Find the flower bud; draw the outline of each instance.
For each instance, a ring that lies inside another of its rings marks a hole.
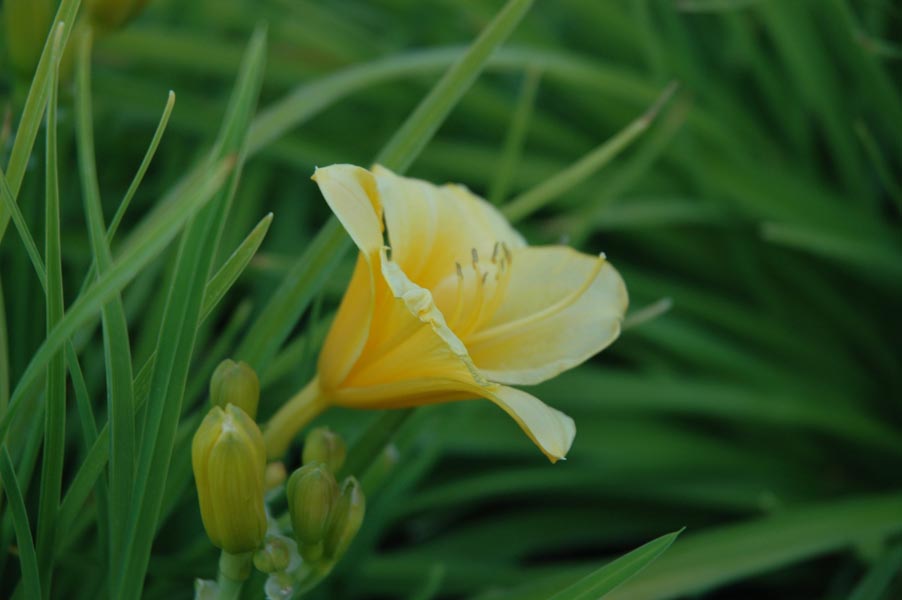
[[[289,479],[286,488],[289,511],[295,537],[300,544],[308,546],[320,544],[325,536],[330,514],[339,494],[338,485],[330,471],[321,463],[306,465],[295,471]]]
[[[365,513],[365,497],[361,487],[357,480],[352,477],[347,477],[342,485],[341,494],[333,509],[324,542],[324,556],[330,560],[337,560],[344,554],[356,535],[363,521]]]
[[[271,535],[266,537],[264,546],[254,554],[253,561],[256,568],[262,572],[270,574],[286,570],[291,562],[292,549],[289,544],[295,544],[283,536],[275,535]]]
[[[280,461],[267,463],[265,474],[265,485],[267,492],[271,491],[283,485],[287,477],[287,472],[284,463]]]
[[[226,358],[216,368],[211,378],[209,394],[211,404],[224,408],[230,403],[244,410],[253,419],[256,415],[260,394],[259,380],[254,370],[245,362],[236,362]]]
[[[346,455],[346,447],[342,437],[325,427],[313,429],[306,437],[303,449],[302,460],[303,464],[323,463],[332,474],[337,474],[344,463]]]
[[[55,4],[52,0],[7,0],[4,4],[6,36],[6,41],[11,65],[18,75],[28,80],[33,76],[41,55],[54,16]]]
[[[242,410],[234,406],[227,406],[225,410],[214,406],[201,424],[192,441],[192,462],[197,488],[202,519],[208,536],[213,544],[231,554],[245,553],[257,549],[263,541],[267,526],[264,504],[264,476],[266,456],[261,432],[254,421]]]

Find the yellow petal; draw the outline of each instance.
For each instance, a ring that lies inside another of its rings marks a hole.
[[[365,254],[370,255],[376,252],[383,246],[382,209],[380,203],[375,180],[369,171],[353,165],[340,164],[316,169],[312,178],[318,185],[329,206],[359,249]]]
[[[462,186],[456,185],[437,186],[421,180],[401,177],[378,165],[373,170],[384,212],[389,241],[392,251],[392,261],[398,264],[412,281],[423,287],[432,289],[446,276],[455,273],[455,263],[470,264],[473,248],[485,262],[490,260],[496,243],[504,243],[511,249],[526,246],[523,239],[494,207]]]
[[[581,363],[613,342],[619,334],[621,322],[629,301],[622,279],[613,267],[602,258],[586,255],[562,246],[523,248],[514,252],[509,281],[500,305],[478,330],[465,339],[473,361],[489,380],[511,384],[533,384],[541,382]]]
[[[388,301],[380,299],[377,319],[372,323],[366,345],[357,362],[335,397],[338,404],[378,407],[400,406],[424,403],[427,398],[465,390],[472,387],[489,385],[472,363],[463,344],[446,324],[444,317],[433,301],[430,292],[412,282],[398,264],[388,259],[384,251],[380,255],[382,281],[389,295]]]
[[[373,271],[378,269],[378,259],[377,254],[383,245],[382,211],[374,178],[370,172],[357,166],[340,164],[317,169],[313,176],[328,204],[361,252],[350,283],[320,354],[318,369],[323,389],[328,392],[341,384],[357,360],[366,343],[375,308],[375,280],[379,275]]]
[[[520,425],[523,430],[552,462],[565,458],[572,444],[576,431],[573,419],[561,412],[545,404],[537,398],[523,391],[505,386],[494,386],[488,390],[484,390],[482,394],[503,409]]]

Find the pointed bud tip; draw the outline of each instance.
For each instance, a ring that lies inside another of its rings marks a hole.
[[[224,359],[217,367],[211,377],[209,393],[211,405],[226,408],[230,403],[240,408],[252,418],[255,418],[259,403],[260,391],[259,380],[255,371],[246,362],[236,362],[230,359]]]

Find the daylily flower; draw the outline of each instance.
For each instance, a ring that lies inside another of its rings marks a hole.
[[[495,208],[460,185],[435,186],[424,181],[401,177],[377,165],[372,172],[352,165],[336,165],[316,170],[314,177],[330,207],[360,250],[355,270],[320,355],[317,377],[277,412],[264,433],[270,458],[281,456],[298,430],[329,405],[375,409],[408,407],[469,398],[488,398],[509,414],[553,463],[567,454],[575,434],[574,420],[529,394],[508,385],[535,385],[579,364],[609,345],[618,336],[628,300],[624,282],[603,256],[586,255],[564,246],[530,247]]]

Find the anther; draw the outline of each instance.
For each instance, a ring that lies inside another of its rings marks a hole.
[[[496,241],[494,245],[493,250],[491,261],[494,265],[496,262],[500,247],[500,242]]]
[[[464,277],[463,271],[461,266],[459,262],[455,262],[456,270],[458,278],[462,280]]]
[[[471,249],[471,253],[472,261],[474,266],[479,263],[478,262],[478,253],[475,247]]]

